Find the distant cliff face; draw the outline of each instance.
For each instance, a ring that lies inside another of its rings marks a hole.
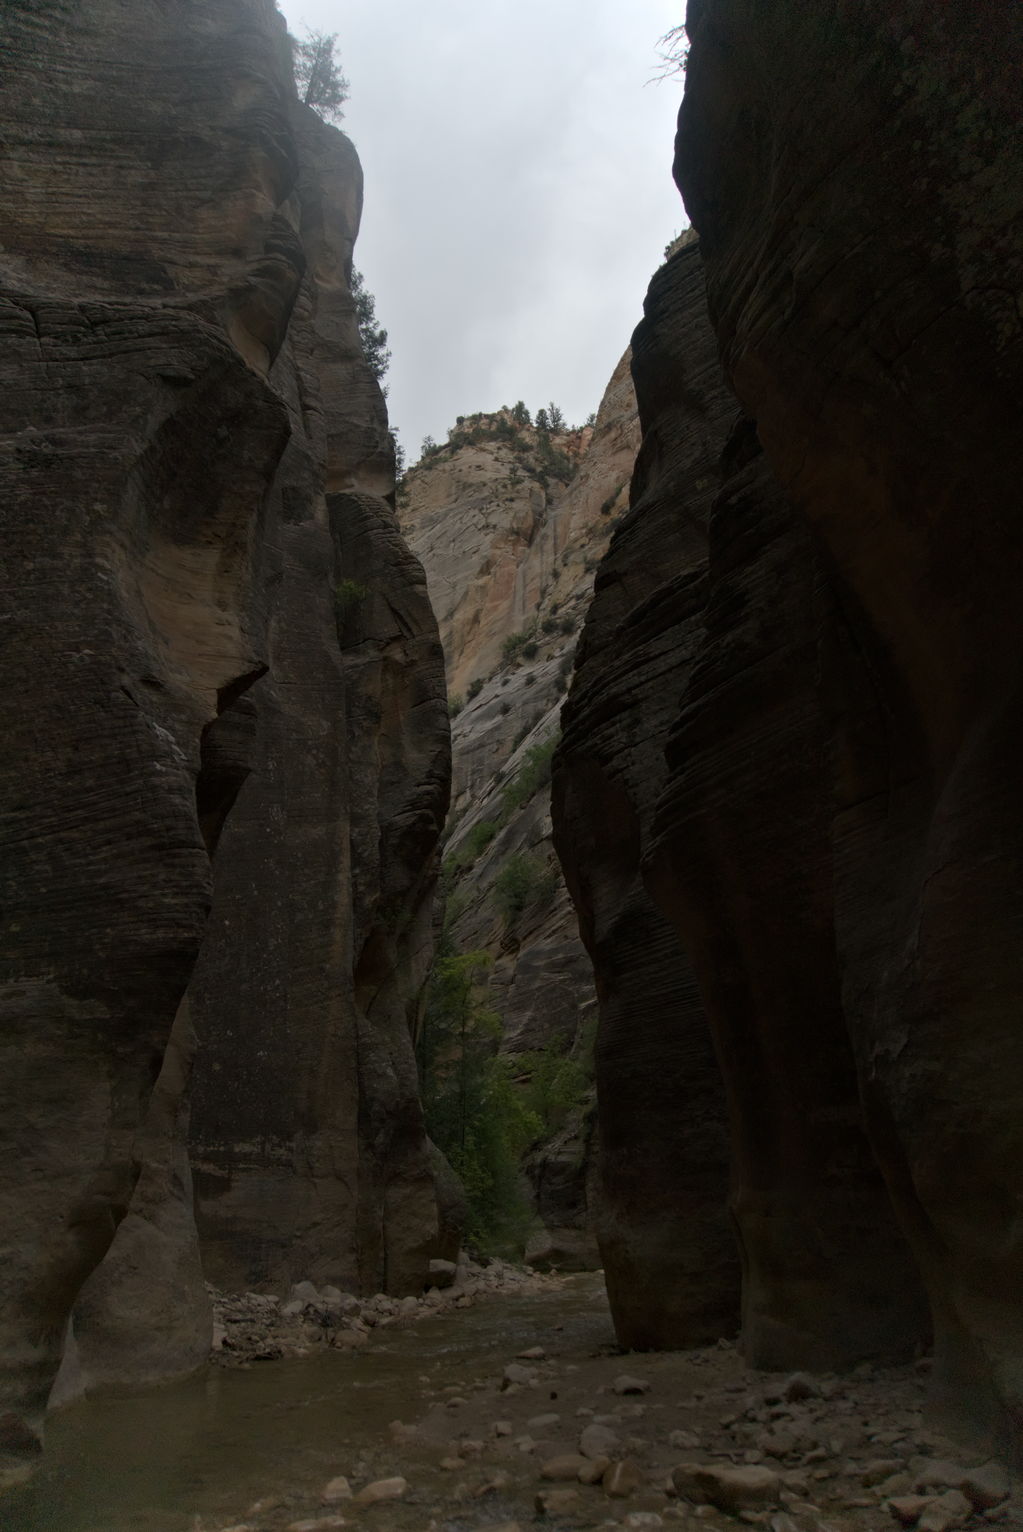
[[[247,1284],[317,1274],[353,1285],[415,1287],[438,1223],[410,1048],[410,1019],[428,959],[433,847],[446,809],[448,744],[441,655],[420,569],[403,545],[387,495],[394,480],[382,398],[362,359],[347,278],[362,196],[353,147],[295,101],[283,25],[270,0],[225,0],[215,8],[47,4],[5,6],[0,33],[5,58],[3,323],[4,691],[9,701],[0,770],[10,825],[3,864],[2,1081],[6,1146],[0,1177],[4,1468],[17,1473],[37,1453],[39,1424],[74,1300],[83,1366],[89,1379],[163,1377],[200,1360],[209,1334],[191,1205],[184,1092],[197,1033],[192,1138],[205,1264],[217,1277]]]
[[[446,852],[453,940],[461,950],[489,953],[488,996],[503,1025],[502,1051],[515,1057],[550,1048],[589,1063],[595,1015],[593,975],[553,851],[549,810],[549,761],[559,732],[559,714],[596,565],[625,503],[640,434],[627,353],[613,372],[592,428],[553,434],[548,440],[509,411],[467,418],[451,434],[448,446],[429,456],[407,475],[400,494],[403,526],[425,569],[444,644],[453,703],[453,806]],[[597,1253],[589,1230],[595,1148],[589,1116],[576,1118],[542,1147],[528,1166],[543,1229],[529,1246],[529,1258],[561,1264],[597,1264]],[[522,905],[510,915],[501,897],[512,868],[522,875]]]
[[[690,52],[675,168],[701,241],[656,278],[633,350],[644,437],[631,510],[599,570],[553,775],[556,840],[602,982],[598,1064],[606,1207],[620,1190],[621,1257],[606,1260],[619,1334],[668,1345],[694,1318],[663,1311],[664,1273],[693,1265],[714,1187],[686,1170],[715,1163],[698,1145],[699,1125],[722,1121],[688,970],[711,1030],[727,1103],[731,1206],[742,1254],[742,1339],[749,1360],[761,1367],[833,1367],[935,1341],[934,1398],[953,1419],[1019,1459],[1021,1256],[1015,1210],[1020,1198],[1020,814],[1011,798],[1020,728],[1018,563],[1023,341],[1012,302],[1023,268],[1018,85],[1023,19],[997,3],[948,11],[921,3],[799,6],[780,0],[690,0]],[[746,414],[729,402],[716,352]],[[664,956],[649,956],[658,920]]]

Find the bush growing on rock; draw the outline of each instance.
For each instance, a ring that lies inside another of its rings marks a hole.
[[[522,1150],[539,1135],[540,1123],[513,1085],[509,1061],[496,1054],[501,1031],[500,1018],[486,1006],[478,978],[490,959],[481,952],[457,953],[448,930],[443,932],[427,992],[427,1002],[417,1047],[423,1105],[428,1133],[461,1178],[470,1210],[466,1233],[469,1243],[478,1251],[520,1253],[530,1217],[517,1169]]]
[[[494,881],[492,892],[495,904],[510,929],[529,906],[545,903],[552,897],[557,885],[557,875],[537,858],[526,853],[518,853],[509,857]]]

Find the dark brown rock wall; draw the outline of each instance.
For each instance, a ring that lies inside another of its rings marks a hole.
[[[712,507],[704,631],[667,748],[668,780],[658,806],[648,883],[692,958],[722,1063],[732,1126],[731,1206],[743,1259],[742,1349],[751,1365],[768,1368],[847,1366],[866,1357],[909,1355],[927,1332],[926,1307],[909,1253],[896,1229],[884,1185],[863,1132],[857,1081],[841,1003],[833,930],[832,807],[827,724],[820,687],[819,639],[834,620],[833,602],[804,525],[795,517],[768,471],[750,422],[742,420],[725,454],[725,486]]]
[[[361,201],[361,174],[351,144],[294,101],[281,19],[268,0],[223,0],[215,7],[46,3],[5,5],[0,22],[5,79],[0,187],[8,213],[0,262],[3,689],[8,705],[0,756],[5,829],[0,970],[3,1092],[0,1441],[6,1472],[30,1462],[73,1299],[93,1271],[78,1317],[85,1379],[165,1376],[197,1360],[207,1328],[183,1156],[190,1024],[198,1030],[198,1142],[213,1115],[229,1118],[228,1140],[258,1175],[235,1175],[234,1197],[270,1221],[287,1201],[302,1276],[329,1263],[370,1284],[411,1282],[436,1222],[406,1030],[425,956],[430,850],[446,806],[446,735],[436,634],[415,566],[390,532],[376,534],[365,557],[399,617],[400,636],[355,633],[346,641],[387,650],[378,667],[396,700],[373,714],[340,649],[336,596],[349,554],[327,508],[325,490],[389,491],[392,459],[382,398],[362,360],[347,279]],[[365,904],[386,899],[394,926],[387,1006],[355,1007]],[[352,799],[380,761],[387,776],[367,812],[384,827],[416,817],[415,833],[352,831]],[[400,1128],[373,1143],[382,1158],[369,1179],[359,1120],[401,1101]],[[243,1229],[229,1269],[282,1273],[279,1239],[254,1252]],[[393,1067],[358,1068],[366,1024]]]
[[[1023,831],[1012,788],[1021,740],[1018,488],[1023,464],[1019,419],[1023,362],[1019,308],[1023,195],[1018,88],[1023,16],[1011,5],[794,4],[707,0],[689,7],[692,42],[676,169],[705,251],[711,304],[728,372],[758,428],[775,476],[822,546],[844,619],[823,657],[833,721],[835,940],[869,1130],[928,1287],[936,1325],[936,1385],[957,1412],[994,1429],[1017,1452],[1023,1384],[1019,1218],[1023,1065],[1018,1022],[1023,904],[1018,875]]]
[[[626,1346],[691,1345],[734,1331],[738,1307],[738,1261],[726,1213],[728,1168],[724,1094],[693,971],[673,931],[651,902],[640,875],[657,795],[665,774],[663,750],[687,671],[702,634],[707,516],[735,404],[722,380],[705,308],[698,252],[688,247],[672,258],[654,279],[632,352],[644,439],[633,483],[633,504],[600,568],[563,719],[564,738],[555,760],[553,795],[555,840],[596,975],[599,1015],[596,1060],[600,1129],[600,1188],[595,1221],[617,1333]],[[679,409],[673,384],[682,379],[686,405]]]

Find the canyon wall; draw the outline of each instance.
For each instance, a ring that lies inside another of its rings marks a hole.
[[[209,1328],[192,1212],[185,1087],[195,1053],[191,1132],[204,1263],[217,1280],[248,1285],[307,1276],[409,1291],[422,1281],[438,1222],[409,1032],[428,958],[434,846],[447,805],[448,739],[441,654],[420,568],[404,548],[390,501],[394,463],[381,393],[362,358],[348,280],[361,203],[361,173],[351,143],[296,102],[282,21],[269,0],[224,0],[215,7],[48,3],[4,7],[0,37],[6,61],[0,320],[3,326],[4,672],[2,1034],[5,1153],[0,1177],[3,1382],[0,1397],[2,1470],[17,1475],[39,1454],[40,1422],[73,1304],[85,1378],[139,1381],[187,1369],[204,1355]]]
[[[406,475],[399,492],[403,529],[424,565],[444,644],[452,701],[452,810],[445,859],[449,935],[457,950],[485,952],[487,1000],[501,1020],[501,1050],[526,1080],[541,1054],[565,1058],[580,1098],[570,1110],[557,1109],[525,1163],[537,1220],[525,1250],[528,1261],[567,1268],[600,1264],[591,1228],[596,1152],[590,1072],[596,1007],[592,971],[550,839],[549,765],[573,654],[592,589],[593,572],[624,505],[640,434],[627,352],[613,372],[591,426],[544,434],[511,409],[466,418]],[[521,905],[512,912],[502,905],[502,885],[514,870],[521,876]],[[558,1068],[550,1056],[539,1068]]]
[[[1022,1246],[1019,1227],[1023,1066],[1017,1015],[1021,983],[1021,818],[1011,790],[1021,731],[1018,491],[1023,454],[1019,423],[1023,354],[1018,295],[1023,264],[1023,157],[1020,152],[1018,78],[1023,22],[1018,8],[996,3],[935,9],[917,0],[813,7],[706,0],[689,6],[692,44],[675,170],[705,251],[711,307],[728,375],[756,425],[774,474],[819,548],[839,615],[821,634],[821,690],[827,713],[825,779],[831,806],[833,937],[868,1131],[928,1290],[935,1327],[935,1387],[952,1411],[992,1431],[1018,1456],[1023,1413]]]
[[[696,983],[720,1066],[730,1139],[730,1199],[742,1260],[742,1344],[754,1365],[832,1367],[934,1343],[933,1399],[947,1421],[1020,1458],[1023,1387],[1019,1218],[1023,1065],[1016,1014],[1021,986],[1020,816],[1010,797],[1021,716],[1017,501],[1020,472],[1022,167],[1017,94],[1022,18],[1005,5],[953,6],[689,0],[689,58],[675,167],[699,240],[708,285],[672,316],[665,289],[698,254],[684,250],[653,283],[644,328],[660,336],[665,365],[644,377],[641,338],[634,349],[644,438],[629,515],[599,571],[553,776],[556,836],[598,973],[602,1010],[598,1063],[603,1134],[621,1122],[625,1154],[638,1152],[635,1103],[654,1102],[646,1182],[690,1251],[693,1187],[683,1179],[713,1069],[676,1069],[666,1089],[662,1038],[703,1037],[696,1004],[677,984],[660,1021],[634,976],[637,941],[619,926],[625,888],[656,905]],[[746,415],[723,405],[705,453],[672,479],[665,435],[714,425],[721,374],[693,383],[699,350],[682,317],[708,311],[725,374]],[[630,1293],[663,1270],[664,1255],[638,1241],[639,1275],[608,1271],[620,1334],[636,1334]],[[662,659],[659,717],[642,696],[672,614],[680,625]],[[672,1344],[672,1326],[644,1302],[649,1343]],[[631,759],[646,747],[650,764],[630,778]]]

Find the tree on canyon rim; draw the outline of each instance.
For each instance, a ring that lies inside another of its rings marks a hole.
[[[301,101],[328,121],[339,122],[343,116],[343,104],[349,97],[349,82],[342,73],[336,53],[337,35],[310,31],[304,41],[291,37],[296,84]]]

